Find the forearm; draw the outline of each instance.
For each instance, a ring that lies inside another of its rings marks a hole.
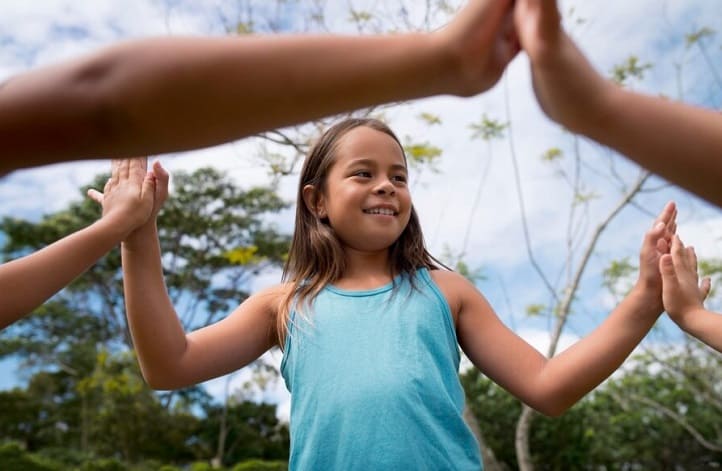
[[[5,154],[22,166],[40,165],[60,159],[170,152],[221,143],[263,131],[361,107],[452,91],[449,69],[454,64],[428,34],[356,37],[306,36],[223,38],[159,38],[126,43],[73,63],[30,73],[12,79],[0,89],[0,138]]]
[[[122,256],[126,310],[130,329],[134,345],[144,377],[153,388],[168,389],[169,380],[179,369],[178,365],[187,348],[186,336],[168,295],[163,276],[159,243],[155,223],[147,223],[122,244]]]
[[[680,328],[689,334],[697,338],[718,351],[722,352],[722,315],[702,308],[684,317],[683,322],[679,323]]]
[[[608,94],[610,100],[599,113],[606,118],[604,124],[588,126],[580,131],[594,140],[612,148],[646,168],[672,182],[694,192],[718,206],[722,206],[722,192],[719,187],[722,180],[722,113],[660,98],[644,95],[610,85],[615,90]]]
[[[0,328],[4,328],[35,309],[89,268],[121,241],[125,234],[122,227],[112,221],[101,219],[93,224],[50,245],[32,254],[0,266]]]
[[[597,329],[560,354],[548,360],[540,376],[540,390],[545,391],[547,400],[553,403],[552,410],[557,413],[562,413],[612,374],[624,361],[649,331],[662,311],[660,304],[652,300],[636,287],[614,310]]]

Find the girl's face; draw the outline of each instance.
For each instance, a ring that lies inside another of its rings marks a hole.
[[[404,155],[398,143],[389,135],[365,126],[361,126],[351,130],[338,141],[335,161],[327,174],[324,191],[320,194],[317,208],[318,216],[326,218],[343,244],[350,248],[362,251],[378,251],[387,249],[397,240],[408,224],[411,212],[411,199],[407,184],[408,175]]]

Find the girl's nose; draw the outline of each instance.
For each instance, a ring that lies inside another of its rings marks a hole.
[[[388,179],[384,179],[383,181],[378,184],[374,192],[379,195],[395,195],[395,188],[392,182]]]

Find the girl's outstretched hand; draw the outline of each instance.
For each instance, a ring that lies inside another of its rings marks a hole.
[[[644,292],[652,296],[655,302],[659,302],[659,312],[662,313],[662,279],[659,268],[661,258],[670,252],[670,247],[677,228],[676,221],[677,210],[674,202],[668,202],[655,220],[653,226],[645,235],[640,254],[640,264],[639,277],[637,284]]]
[[[159,161],[154,161],[152,168],[152,173],[155,184],[154,189],[154,200],[153,207],[149,221],[154,221],[163,205],[167,199],[168,195],[169,178],[169,174],[161,165]]]
[[[114,159],[111,163],[111,176],[106,183],[102,193],[93,189],[88,190],[88,196],[102,206],[103,212],[103,217],[113,220],[119,227],[123,227],[129,233],[146,223],[151,216],[154,209],[155,192],[157,192],[154,174],[147,172],[147,157],[142,158],[120,159]]]
[[[693,247],[685,247],[679,237],[675,235],[672,241],[670,253],[662,256],[660,260],[660,270],[663,281],[663,297],[664,309],[675,322],[682,326],[686,325],[689,316],[693,316],[695,312],[704,310],[703,302],[709,293],[711,286],[710,277],[705,277],[700,283],[697,271],[697,258]]]
[[[442,50],[451,52],[454,70],[453,79],[455,83],[451,87],[458,95],[467,96],[473,95],[489,89],[498,81],[507,65],[520,50],[513,24],[513,0],[470,0],[466,6],[457,14],[454,20],[441,30],[433,34],[434,38],[440,42]]]
[[[521,46],[528,55],[531,65],[534,91],[541,107],[548,116],[571,131],[579,133],[600,124],[595,121],[605,118],[605,110],[615,86],[596,71],[562,28],[561,19],[556,0],[517,0],[514,9],[514,22]]]

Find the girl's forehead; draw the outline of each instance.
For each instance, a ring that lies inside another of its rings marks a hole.
[[[350,163],[361,160],[392,164],[406,166],[406,161],[403,150],[398,142],[392,137],[384,132],[363,126],[351,130],[338,140],[336,151],[336,163]]]

